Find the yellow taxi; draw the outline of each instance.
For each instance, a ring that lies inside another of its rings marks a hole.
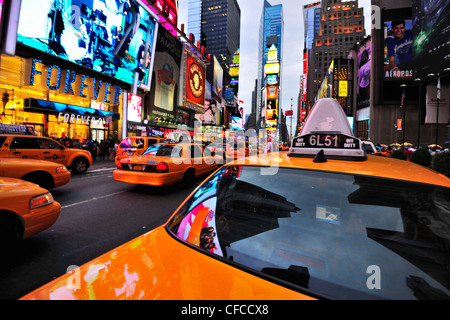
[[[14,178],[0,177],[0,246],[16,243],[21,240],[29,237],[50,227],[57,219],[60,213],[61,205],[53,199],[52,195],[46,190],[33,183]]]
[[[86,150],[74,148],[68,148],[60,144],[51,138],[28,134],[0,134],[0,158],[11,158],[28,159],[45,160],[55,162],[64,165],[70,169],[73,174],[81,174],[86,172],[93,161],[91,154]]]
[[[231,141],[227,142],[225,149],[225,154],[227,161],[234,160],[242,158],[250,156],[249,155],[249,145],[248,141],[240,141],[233,139]]]
[[[196,177],[210,173],[218,168],[219,163],[223,160],[221,157],[205,153],[201,144],[186,142],[178,142],[167,140],[167,142],[151,145],[142,155],[123,158],[119,163],[119,168],[113,171],[114,180],[128,183],[158,186],[166,185],[171,185],[180,183],[185,186],[191,186],[194,184]]]
[[[56,163],[48,161],[40,160],[5,158],[0,158],[0,177],[8,177],[20,179],[38,184],[40,186],[45,189],[49,190],[66,184],[70,181],[71,175],[66,166]]]
[[[152,145],[159,143],[166,139],[161,137],[141,136],[136,136],[132,137],[127,137],[123,139],[120,143],[116,152],[115,163],[119,168],[121,160],[127,157],[134,156],[139,156]]]
[[[112,250],[24,296],[23,299],[170,299],[206,300],[339,299],[445,299],[450,296],[448,264],[446,257],[450,255],[450,179],[425,167],[403,160],[367,155],[361,140],[354,136],[345,114],[337,101],[332,99],[321,99],[314,105],[299,136],[294,138],[288,151],[249,157],[243,165],[236,162],[223,165],[198,186],[163,225]]]

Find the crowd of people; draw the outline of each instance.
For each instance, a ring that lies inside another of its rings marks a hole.
[[[416,148],[412,144],[406,143],[403,147],[402,145],[397,143],[394,143],[390,145],[377,144],[375,145],[377,149],[377,154],[388,156],[392,155],[393,152],[397,150],[403,150],[403,152],[407,158],[409,160],[412,154],[418,149],[423,147],[420,146]],[[436,154],[443,152],[448,152],[450,148],[446,147],[448,146],[444,147],[437,145],[429,145],[427,148],[430,154],[433,156]]]
[[[80,141],[79,139],[72,139],[65,137],[60,138],[56,138],[56,141],[67,147],[72,148],[76,148],[88,150],[91,153],[93,160],[97,160],[97,156],[101,160],[114,160],[120,141],[116,139],[103,139],[99,142],[96,140],[88,139],[84,139],[84,141]]]

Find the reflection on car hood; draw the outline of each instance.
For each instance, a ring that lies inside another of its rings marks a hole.
[[[223,263],[181,243],[168,234],[164,228],[160,227],[135,239],[60,277],[23,297],[22,299],[46,300],[51,299],[57,300],[86,299],[159,299],[164,300],[175,299],[180,300],[215,299],[219,300],[270,299],[301,299],[309,297],[283,287],[275,285]]]

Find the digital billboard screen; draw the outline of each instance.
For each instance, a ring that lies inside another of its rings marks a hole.
[[[413,30],[414,42],[413,47],[415,72],[414,77],[423,79],[437,75],[442,73],[450,68],[450,4],[449,0],[429,1],[412,0],[413,13]]]
[[[156,24],[152,15],[132,0],[123,2],[107,0],[43,0],[39,1],[29,0],[23,0],[20,13],[17,41],[25,45],[62,58],[112,77],[130,84],[134,83],[135,73],[139,78],[138,85],[146,89],[149,85],[151,66],[151,55],[153,51]]]

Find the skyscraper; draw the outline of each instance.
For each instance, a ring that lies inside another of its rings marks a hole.
[[[240,48],[240,8],[236,0],[189,0],[188,7],[188,21],[187,32],[192,33],[195,37],[196,41],[200,41],[200,45],[205,47],[207,54],[215,55],[224,70],[224,77],[226,81],[230,64],[232,64],[234,53]]]
[[[261,125],[261,121],[266,117],[265,110],[266,98],[261,90],[266,85],[264,68],[268,59],[268,54],[272,47],[277,49],[277,58],[281,67],[282,63],[282,48],[284,27],[283,14],[283,8],[281,4],[272,6],[267,0],[265,0],[261,17],[260,26],[258,57],[258,76],[257,81],[259,90],[256,91],[257,99],[257,129],[259,129]],[[277,76],[277,85],[280,89],[280,76],[282,71],[281,68]],[[281,92],[278,90],[278,97]]]
[[[308,66],[308,85],[307,100],[313,105],[315,97],[333,59],[340,58],[346,58],[348,53],[355,43],[362,40],[365,35],[363,8],[358,7],[358,1],[324,0],[321,7],[321,14],[319,32],[314,38]]]

